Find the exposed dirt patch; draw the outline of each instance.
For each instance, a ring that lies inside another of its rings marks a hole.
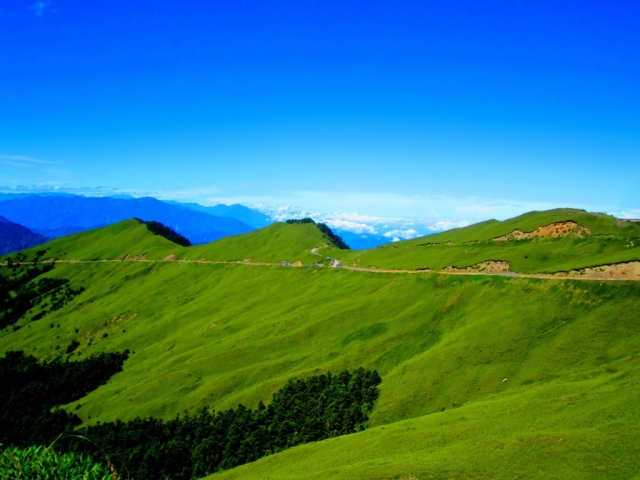
[[[176,256],[173,254],[169,254],[171,255],[168,255],[161,260],[165,261],[174,261],[176,260]]]
[[[424,246],[428,247],[437,246],[447,245],[452,246],[450,245],[455,245],[455,242],[451,241],[446,241],[448,242],[438,243],[430,243],[418,244],[417,246],[423,247]],[[472,242],[465,242],[468,243],[474,243]]]
[[[478,263],[469,267],[461,268],[452,266],[448,266],[443,269],[444,272],[469,273],[494,273],[498,274],[511,273],[509,262],[503,261],[495,261],[491,260]]]
[[[298,267],[299,267],[303,266],[302,262],[299,260],[291,264],[291,266]]]
[[[515,230],[505,235],[491,239],[495,241],[522,240],[532,238],[546,238],[575,237],[584,237],[592,234],[590,228],[572,221],[571,221],[559,222],[540,227],[531,232],[524,232],[518,229]]]
[[[573,270],[566,272],[557,272],[553,274],[554,277],[567,278],[572,278],[612,280],[640,280],[640,261],[609,265]]]
[[[102,323],[97,323],[93,325],[88,329],[84,331],[84,337],[85,347],[93,342],[120,331],[119,329],[136,317],[138,313],[134,313],[130,315],[123,314],[114,317]]]
[[[140,261],[146,260],[147,259],[146,254],[141,254],[143,255],[138,255],[131,257],[127,258],[127,260]]]

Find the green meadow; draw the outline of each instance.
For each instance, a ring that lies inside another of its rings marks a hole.
[[[427,269],[440,270],[448,266],[468,267],[487,260],[500,260],[509,262],[512,271],[522,273],[548,273],[631,261],[640,259],[640,224],[636,222],[626,222],[604,214],[596,214],[570,209],[558,209],[542,212],[533,212],[502,222],[494,220],[425,237],[387,244],[371,250],[348,252],[340,252],[337,257],[346,265],[387,269]],[[516,230],[531,232],[539,227],[569,220],[589,228],[592,234],[583,237],[573,236],[554,238],[539,238],[522,240],[492,241]]]
[[[442,275],[436,273],[366,272],[320,266],[296,267],[274,265],[281,261],[313,263],[322,258],[310,252],[318,247],[320,254],[384,268],[441,268],[448,265],[465,266],[489,259],[510,261],[515,272],[551,271],[639,259],[637,243],[638,225],[617,222],[610,217],[565,210],[532,213],[506,222],[492,222],[366,251],[338,251],[313,224],[296,225],[278,224],[251,233],[195,247],[180,247],[147,231],[145,226],[133,220],[50,242],[25,252],[27,258],[48,247],[42,258],[88,261],[59,263],[45,276],[70,279],[72,288],[86,288],[63,308],[32,322],[28,313],[17,326],[0,332],[0,352],[21,349],[44,360],[59,356],[73,340],[80,343],[71,360],[100,352],[133,351],[124,368],[105,385],[66,407],[88,424],[146,416],[167,418],[206,406],[223,410],[241,403],[251,408],[270,398],[288,379],[363,367],[379,371],[381,395],[372,412],[368,430],[294,448],[208,478],[378,478],[383,479],[482,478],[640,478],[640,316],[640,283]],[[592,237],[491,242],[492,238],[520,229],[528,232],[540,226],[571,219],[590,228]],[[148,261],[106,261],[140,256]],[[170,255],[191,261],[158,261]],[[247,259],[272,265],[242,264]],[[424,246],[452,241],[455,245]]]

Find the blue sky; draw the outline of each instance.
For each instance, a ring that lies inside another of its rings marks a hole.
[[[119,192],[209,203],[245,203],[284,216],[308,212],[351,228],[400,229],[408,236],[489,218],[505,218],[534,209],[569,206],[640,218],[640,2],[456,1],[339,1],[133,2],[53,0],[0,0],[0,185],[5,190],[55,190],[92,194]]]

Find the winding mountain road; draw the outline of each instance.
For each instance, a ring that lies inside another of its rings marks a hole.
[[[636,275],[629,278],[608,278],[583,276],[579,277],[569,275],[553,274],[528,274],[512,272],[503,272],[499,273],[487,272],[431,270],[426,269],[420,270],[396,269],[381,269],[373,267],[362,267],[341,265],[337,260],[318,253],[319,248],[313,248],[310,253],[328,259],[332,264],[328,267],[317,264],[306,264],[298,265],[278,263],[243,261],[220,261],[200,259],[196,260],[169,258],[153,260],[142,258],[106,259],[92,260],[61,259],[37,262],[41,264],[56,263],[81,264],[134,262],[143,263],[185,263],[257,266],[275,266],[295,268],[335,268],[341,270],[346,270],[379,274],[426,274],[449,275],[478,276],[497,276],[511,278],[530,278],[556,280],[608,281],[640,281],[640,276]],[[25,265],[33,264],[33,262],[15,262],[16,264]],[[627,264],[640,264],[640,262],[628,262]],[[0,266],[6,266],[8,262],[3,262]]]

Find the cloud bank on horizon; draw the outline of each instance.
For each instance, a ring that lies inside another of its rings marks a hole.
[[[431,195],[406,195],[391,193],[310,191],[306,190],[283,192],[279,195],[261,196],[220,196],[221,189],[215,187],[168,191],[134,190],[124,190],[105,187],[73,188],[43,184],[34,186],[0,186],[0,192],[36,194],[67,194],[102,197],[152,197],[162,200],[198,203],[205,206],[241,204],[264,213],[274,221],[308,217],[323,223],[340,232],[347,232],[364,237],[377,237],[381,240],[394,241],[414,238],[491,219],[504,220],[534,210],[544,210],[562,207],[581,208],[591,211],[599,211],[623,218],[640,218],[640,209],[633,208],[620,211],[613,211],[593,205],[558,205],[545,202],[524,202],[505,199],[467,198]]]

